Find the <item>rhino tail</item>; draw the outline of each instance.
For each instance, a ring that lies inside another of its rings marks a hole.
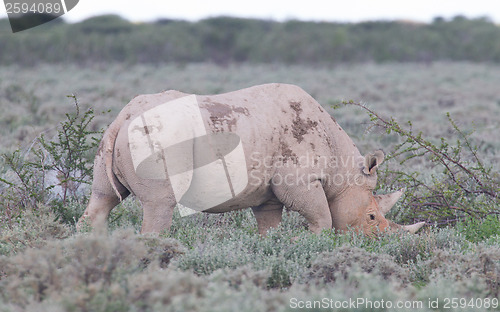
[[[118,190],[116,183],[116,178],[113,172],[113,158],[114,148],[116,140],[121,124],[115,121],[111,124],[106,132],[104,139],[103,137],[104,143],[104,163],[107,177],[112,188],[115,193],[121,202],[123,198]]]

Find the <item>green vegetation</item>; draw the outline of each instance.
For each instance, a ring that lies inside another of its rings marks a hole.
[[[135,24],[114,15],[106,15],[91,18],[75,24],[65,24],[59,19],[28,31],[11,34],[6,20],[0,20],[0,28],[5,29],[0,34],[0,64],[17,64],[25,66],[48,62],[52,63],[89,64],[115,62],[124,62],[129,64],[175,62],[183,63],[194,62],[213,62],[219,64],[228,64],[237,62],[302,64],[337,64],[343,62],[405,62],[410,61],[427,63],[440,60],[465,61],[500,62],[500,28],[486,18],[470,19],[460,16],[447,20],[436,18],[430,25],[401,21],[362,22],[358,24],[292,21],[282,22],[224,17],[209,18],[198,22],[189,22],[177,20],[160,20],[156,22]]]
[[[466,239],[472,242],[479,242],[495,237],[500,236],[500,219],[498,215],[490,215],[481,219],[469,217],[457,223],[457,230],[464,234]]]
[[[13,153],[1,155],[12,179],[0,178],[0,182],[9,186],[0,193],[0,198],[6,218],[4,218],[5,226],[12,227],[12,222],[18,222],[26,211],[37,210],[40,205],[50,205],[61,222],[74,224],[76,219],[81,215],[82,210],[75,208],[73,204],[84,205],[86,198],[82,192],[82,184],[90,184],[92,179],[92,171],[93,159],[103,131],[92,131],[88,129],[94,117],[94,113],[91,108],[81,115],[77,97],[72,95],[76,108],[73,114],[66,113],[66,120],[59,124],[56,139],[48,140],[43,134],[35,140],[27,153],[17,149]]]
[[[16,165],[4,161],[0,167],[0,178],[16,184],[0,183],[0,311],[292,311],[295,304],[326,298],[339,302],[359,299],[417,304],[413,310],[430,311],[429,302],[439,299],[439,310],[444,310],[445,298],[464,298],[457,307],[445,311],[494,311],[492,300],[500,296],[500,224],[497,197],[464,192],[481,190],[473,179],[453,180],[450,174],[458,174],[456,163],[462,164],[488,185],[498,185],[500,139],[496,133],[500,111],[498,88],[500,69],[499,65],[437,62],[430,65],[414,64],[351,64],[317,68],[301,65],[261,65],[231,64],[223,68],[212,64],[143,64],[128,66],[118,63],[86,66],[41,64],[31,68],[14,65],[0,67],[0,153],[12,155]],[[176,212],[171,231],[159,236],[139,235],[142,218],[140,204],[130,197],[111,212],[108,233],[76,233],[74,221],[83,211],[88,188],[78,195],[69,191],[69,198],[51,197],[57,186],[43,184],[37,179],[19,183],[12,169],[25,167],[25,174],[35,176],[52,169],[63,168],[61,172],[87,172],[85,177],[69,175],[68,181],[87,182],[95,147],[100,131],[135,94],[174,89],[199,93],[217,93],[272,81],[296,83],[310,93],[333,114],[363,153],[382,147],[389,157],[380,170],[378,192],[383,193],[407,186],[407,195],[388,216],[396,222],[431,221],[418,235],[383,235],[376,240],[352,234],[341,235],[326,230],[319,236],[308,233],[304,218],[293,212],[285,212],[283,223],[265,237],[260,237],[251,211],[247,210],[218,215],[198,214],[182,218]],[[418,206],[417,198],[431,194],[428,190],[443,193],[456,207],[485,212],[486,216],[454,211],[443,205]],[[332,105],[341,104],[342,99],[352,99],[376,113],[372,117],[349,105],[333,110]],[[450,170],[443,170],[441,159],[423,151],[422,146],[451,157]],[[361,305],[344,311],[374,311],[369,307]],[[68,164],[68,152],[79,152]],[[66,94],[78,94],[78,106],[75,97],[67,99]],[[112,110],[110,114],[95,114],[105,110]],[[16,188],[22,196],[11,196]],[[400,121],[411,120],[411,127]],[[454,122],[449,124],[447,111]]]
[[[94,311],[233,311],[237,305],[240,311],[290,311],[294,300],[321,300],[325,298],[341,301],[363,298],[373,301],[398,301],[421,302],[423,311],[430,311],[427,301],[439,298],[441,310],[447,297],[465,298],[468,302],[473,298],[480,298],[483,305],[477,311],[494,311],[494,307],[485,304],[500,295],[500,265],[499,236],[493,236],[479,243],[473,243],[457,230],[449,228],[430,228],[418,235],[390,235],[374,240],[354,235],[341,235],[325,232],[318,236],[307,232],[300,216],[294,213],[285,213],[283,225],[263,238],[256,233],[256,225],[250,211],[234,212],[222,215],[197,214],[187,218],[174,217],[174,227],[170,233],[158,237],[133,234],[141,223],[112,230],[110,234],[73,234],[71,229],[54,221],[50,211],[42,210],[42,216],[27,215],[22,224],[1,233],[0,249],[0,308],[4,311],[52,311],[57,310]],[[361,305],[345,311],[371,311],[369,307]],[[238,226],[234,221],[235,217],[242,221]]]
[[[381,116],[366,106],[352,101],[344,101],[343,104],[357,106],[363,108],[370,117],[374,127],[382,128],[389,135],[393,132],[403,141],[396,145],[386,160],[401,158],[399,165],[407,166],[413,160],[421,161],[421,157],[427,159],[441,172],[432,175],[431,182],[425,180],[419,171],[412,171],[405,169],[392,170],[387,166],[380,183],[391,188],[405,187],[405,206],[410,208],[411,214],[407,217],[426,219],[440,224],[453,223],[466,217],[482,219],[492,215],[496,215],[494,219],[486,219],[498,223],[498,215],[500,215],[500,180],[490,165],[485,165],[478,154],[479,147],[470,140],[473,131],[466,133],[460,129],[449,113],[446,114],[451,128],[458,137],[454,143],[441,136],[439,145],[424,137],[422,132],[415,133],[410,120],[405,130],[394,118],[388,119]]]

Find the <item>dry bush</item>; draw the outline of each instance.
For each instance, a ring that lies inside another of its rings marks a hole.
[[[186,250],[184,246],[174,239],[170,238],[161,238],[153,234],[151,235],[146,235],[140,236],[136,238],[137,241],[144,244],[148,248],[147,252],[148,256],[142,260],[147,265],[153,261],[158,259],[158,264],[160,268],[165,268],[169,265],[171,260],[176,256],[180,254],[184,254]]]
[[[367,273],[367,277],[377,276],[385,281],[394,282],[399,285],[403,286],[409,283],[409,271],[395,263],[390,255],[371,253],[357,247],[343,246],[331,252],[324,253],[318,256],[312,263],[310,268],[304,275],[304,282],[309,283],[321,284],[326,283],[335,283],[339,280],[346,280],[350,279],[351,275]]]
[[[58,240],[67,238],[73,233],[68,225],[55,221],[55,215],[47,206],[40,206],[38,210],[30,210],[26,211],[23,218],[9,228],[0,228],[0,255],[10,255],[19,253],[30,247],[41,247],[51,240]]]
[[[208,285],[208,281],[193,274],[188,272],[148,270],[149,271],[129,277],[127,284],[129,288],[129,292],[127,301],[140,309],[145,311],[153,307],[175,306],[179,308],[183,306],[188,310],[196,308],[195,299],[204,296]]]
[[[39,302],[68,302],[79,309],[88,308],[99,301],[103,300],[112,305],[121,302],[130,287],[122,287],[128,284],[128,280],[137,274],[141,273],[148,264],[156,263],[155,267],[165,267],[173,256],[183,252],[183,248],[175,240],[169,239],[136,237],[131,231],[117,231],[110,236],[100,235],[78,236],[61,241],[50,241],[42,248],[32,248],[11,258],[1,257],[2,277],[0,281],[0,296],[5,301],[20,307],[24,307]]]
[[[439,230],[433,229],[429,230],[418,235],[413,235],[408,233],[404,233],[401,235],[390,235],[386,237],[388,243],[380,248],[379,252],[386,253],[394,258],[395,261],[399,264],[407,264],[413,262],[417,259],[427,259],[432,256],[435,250],[459,250],[468,244],[464,237],[455,231],[448,228],[444,228]]]
[[[484,297],[499,297],[500,293],[500,250],[496,247],[489,247],[479,246],[476,252],[465,254],[455,253],[457,252],[440,251],[436,252],[435,256],[426,262],[426,264],[432,272],[429,277],[430,282],[444,279],[452,281],[454,288],[460,288],[469,289],[468,296]]]
[[[441,235],[437,229],[430,233],[405,237],[391,245],[390,250],[407,246],[421,246],[424,241],[434,247],[426,259],[400,264],[384,251],[388,244],[384,237],[377,241],[340,237],[335,241],[331,235],[304,235],[301,240],[310,242],[319,241],[311,250],[306,243],[296,244],[287,239],[276,240],[280,231],[263,238],[235,228],[231,230],[237,239],[231,244],[221,236],[221,232],[211,229],[205,240],[205,252],[200,254],[199,246],[189,249],[183,247],[177,240],[155,236],[139,236],[130,231],[117,230],[110,235],[78,235],[59,241],[50,241],[42,248],[31,248],[22,253],[0,257],[0,267],[3,272],[0,279],[0,310],[11,311],[251,311],[289,311],[291,297],[307,300],[364,298],[370,300],[420,300],[424,302],[429,298],[442,298],[446,296],[482,297],[498,295],[498,271],[499,251],[493,247],[484,247],[476,252],[464,254],[454,243],[447,245],[443,243],[450,231]],[[180,269],[184,257],[202,259],[206,256],[207,265],[217,260],[212,256],[225,244],[229,245],[221,254],[226,255],[233,249],[234,258],[217,269],[198,275],[192,266]],[[422,276],[416,276],[415,270],[421,270]],[[414,287],[414,282],[426,281]],[[331,248],[341,242],[344,246]]]
[[[213,281],[222,282],[227,282],[230,287],[237,289],[243,289],[245,285],[250,284],[262,289],[266,289],[268,285],[269,274],[268,270],[257,270],[253,269],[250,265],[244,265],[232,270],[228,269],[223,269],[217,270],[210,275],[210,279]]]

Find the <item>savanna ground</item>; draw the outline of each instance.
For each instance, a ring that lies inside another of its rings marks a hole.
[[[13,207],[0,202],[0,311],[289,311],[320,302],[308,310],[335,309],[340,305],[343,311],[374,311],[396,310],[401,304],[411,310],[481,311],[497,309],[500,290],[500,222],[495,214],[483,220],[466,219],[427,226],[416,235],[384,235],[375,240],[351,234],[341,235],[326,231],[319,235],[309,234],[303,217],[287,211],[281,226],[264,237],[258,235],[255,220],[249,210],[217,215],[198,214],[182,218],[177,213],[170,232],[159,236],[138,235],[143,212],[133,197],[114,209],[110,218],[109,233],[76,233],[74,221],[85,209],[85,200],[67,201],[64,219],[49,205],[38,204],[34,209],[17,209],[22,213],[12,216]],[[467,131],[476,130],[470,136],[483,163],[492,167],[492,176],[499,168],[500,65],[443,62],[429,64],[367,64],[320,67],[273,65],[232,65],[221,67],[209,64],[163,65],[159,66],[114,64],[83,67],[60,65],[39,65],[33,68],[6,66],[0,67],[0,152],[9,153],[19,148],[27,155],[36,137],[43,133],[48,139],[56,137],[58,123],[74,110],[74,102],[65,95],[76,94],[82,109],[92,107],[97,114],[91,126],[96,131],[113,120],[121,108],[135,95],[172,89],[201,94],[213,94],[269,82],[296,83],[312,95],[335,116],[363,154],[382,147],[389,156],[399,142],[398,136],[369,126],[370,118],[363,110],[352,106],[332,107],[344,100],[362,102],[382,116],[393,117],[402,123],[411,119],[413,128],[432,140],[444,138],[452,142],[460,135],[447,121],[446,112],[450,113],[460,130]],[[441,169],[423,156],[402,166],[393,158],[382,166],[420,172],[421,180],[431,183]],[[413,216],[402,200],[388,217],[397,222],[426,221],[426,216]],[[383,193],[406,185],[394,185],[384,182],[377,191]],[[1,178],[12,177],[7,165],[0,168]],[[497,212],[500,207],[485,207]],[[379,180],[387,181],[382,173]],[[10,218],[4,216],[8,209]]]

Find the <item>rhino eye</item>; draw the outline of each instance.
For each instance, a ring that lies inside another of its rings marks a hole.
[[[371,214],[369,215],[371,220],[375,220],[375,215],[373,214]]]

